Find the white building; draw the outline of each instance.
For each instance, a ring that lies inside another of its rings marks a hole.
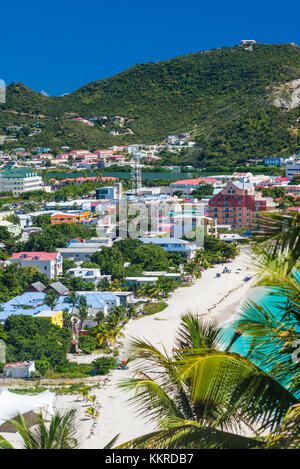
[[[20,168],[18,169],[6,170],[0,174],[0,191],[12,191],[15,196],[17,196],[25,192],[30,191],[42,190],[44,189],[42,177],[37,174],[36,172],[29,169]]]
[[[3,371],[4,378],[13,378],[17,379],[19,378],[23,379],[30,378],[30,373],[36,371],[36,370],[34,361],[30,361],[28,362],[24,362],[8,363],[4,366]]]
[[[293,164],[287,164],[286,167],[286,177],[290,178],[288,179],[294,179],[292,178],[300,174],[300,161]]]
[[[62,274],[62,257],[60,253],[36,252],[22,252],[18,253],[13,253],[9,260],[12,263],[18,263],[22,267],[37,266],[41,273],[45,274],[48,278],[53,279],[57,277]]]
[[[102,280],[100,279],[106,278],[111,279],[111,276],[107,275],[101,275],[101,273],[100,269],[88,268],[72,268],[67,271],[67,274],[76,277],[78,277],[85,281],[90,281],[96,284],[97,284]]]
[[[58,251],[64,259],[72,260],[80,262],[82,261],[86,261],[90,260],[90,257],[96,252],[100,250],[98,244],[90,243],[71,243],[73,244],[66,248],[59,248]]]

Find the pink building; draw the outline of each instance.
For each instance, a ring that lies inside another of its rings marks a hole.
[[[215,190],[215,195],[209,202],[209,217],[217,220],[218,225],[230,225],[234,228],[251,227],[254,229],[259,229],[259,220],[260,212],[270,211],[275,209],[276,205],[272,198],[267,197],[263,197],[261,192],[256,192],[253,186],[249,184],[229,181],[224,189]]]
[[[13,253],[9,260],[12,263],[18,263],[21,267],[25,267],[34,266],[38,267],[41,273],[45,274],[48,278],[53,279],[62,274],[62,257],[60,253],[36,252],[21,252],[19,253]]]

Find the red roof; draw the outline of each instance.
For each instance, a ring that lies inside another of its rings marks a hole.
[[[13,363],[8,363],[3,367],[6,368],[15,368],[21,366],[30,366],[32,362],[17,362]]]
[[[286,211],[295,212],[300,212],[300,207],[288,207],[286,210]]]
[[[274,181],[289,181],[289,178],[287,177],[282,177],[274,179]]]
[[[54,260],[58,257],[58,253],[38,252],[20,252],[18,253],[13,253],[11,257],[13,259],[21,259],[21,258],[25,260],[45,260],[43,261],[50,260]],[[33,259],[34,257],[38,257],[40,259]],[[21,257],[25,255],[27,256],[25,257]]]
[[[189,185],[197,185],[200,183],[215,183],[220,182],[216,179],[210,178],[197,178],[195,179],[191,179],[181,180],[174,182],[171,183],[171,185],[184,185],[182,184]]]

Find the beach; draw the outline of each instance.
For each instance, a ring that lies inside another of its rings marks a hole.
[[[161,350],[165,349],[167,353],[171,353],[181,317],[186,312],[196,313],[209,320],[213,320],[220,324],[229,321],[237,312],[240,304],[253,284],[253,280],[244,283],[243,279],[251,272],[247,249],[242,249],[241,254],[234,260],[226,265],[232,273],[223,273],[220,278],[215,277],[217,273],[221,273],[225,265],[218,265],[203,272],[202,277],[188,287],[181,287],[175,290],[167,301],[168,305],[166,309],[159,313],[134,320],[130,320],[123,329],[124,337],[120,338],[120,349],[119,360],[126,360],[129,354],[131,338],[145,339]],[[129,401],[131,394],[127,391],[120,389],[120,382],[132,375],[131,364],[128,370],[115,370],[109,374],[105,384],[103,384],[104,377],[96,377],[89,379],[89,384],[100,384],[100,389],[95,389],[95,394],[100,405],[100,415],[92,435],[92,419],[87,417],[85,413],[90,404],[85,402],[81,396],[65,395],[56,395],[54,399],[54,408],[62,413],[74,407],[76,411],[76,426],[77,436],[80,448],[101,449],[113,438],[119,433],[117,445],[136,437],[155,430],[155,424],[149,422],[143,417],[138,416]],[[21,441],[16,434],[11,433],[2,435],[18,446]],[[97,357],[93,354],[76,358],[79,362],[91,362]],[[68,357],[75,360],[73,356]]]
[[[173,293],[168,301],[168,307],[162,312],[135,320],[129,321],[123,331],[125,337],[121,340],[120,359],[125,361],[129,355],[130,339],[134,337],[144,339],[162,350],[164,347],[169,354],[172,350],[181,315],[187,312],[198,313],[206,318],[214,320],[219,323],[227,321],[235,314],[241,301],[245,296],[254,281],[243,282],[244,277],[249,273],[249,258],[246,250],[242,250],[241,254],[227,266],[231,269],[231,274],[222,274],[221,278],[216,278],[216,273],[222,272],[223,266],[219,265],[205,271],[200,279],[196,280],[192,286],[179,288]],[[97,397],[102,406],[99,420],[96,427],[95,434],[86,439],[86,426],[91,423],[82,421],[80,435],[82,448],[101,448],[118,433],[120,434],[118,441],[119,444],[130,439],[155,430],[154,424],[146,421],[145,417],[138,417],[132,405],[129,405],[130,393],[119,388],[120,381],[131,376],[130,364],[128,370],[116,370],[112,372],[109,380],[106,385],[96,391]],[[242,268],[241,273],[236,273],[236,268]]]

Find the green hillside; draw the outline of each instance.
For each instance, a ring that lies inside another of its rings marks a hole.
[[[157,63],[139,64],[113,77],[91,83],[66,96],[49,98],[33,91],[19,83],[10,85],[7,90],[7,103],[0,107],[0,135],[7,125],[19,124],[30,127],[37,121],[44,124],[41,134],[31,137],[21,136],[17,142],[29,148],[40,143],[58,150],[62,144],[93,149],[116,143],[143,142],[148,143],[159,142],[168,135],[191,130],[198,144],[192,152],[184,156],[184,160],[196,165],[223,164],[244,161],[248,158],[276,154],[291,154],[300,146],[299,127],[299,107],[288,109],[274,106],[274,96],[278,94],[289,98],[289,90],[285,84],[300,78],[300,47],[291,44],[277,45],[255,44],[252,50],[243,46],[199,52]],[[108,116],[106,128],[97,122],[92,129],[70,119],[76,116],[90,118],[96,116]],[[117,115],[125,118],[123,128],[113,124],[111,118]],[[120,135],[116,136],[108,134],[112,130],[120,130]]]

